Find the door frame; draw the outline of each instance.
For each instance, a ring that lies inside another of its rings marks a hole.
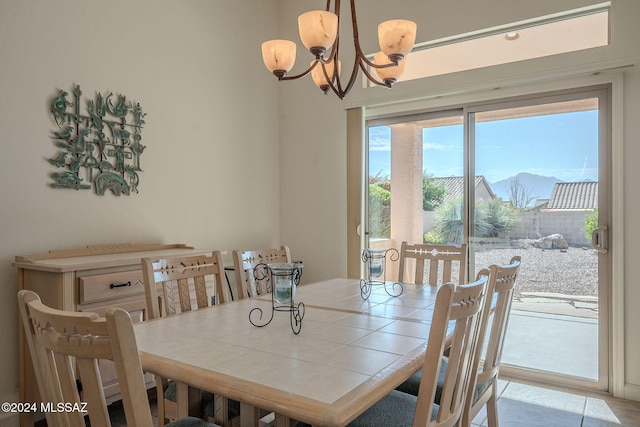
[[[347,157],[348,172],[355,167],[359,169],[359,174],[347,173],[347,193],[349,198],[355,197],[360,202],[348,204],[347,215],[349,228],[347,235],[348,256],[347,267],[350,277],[357,278],[355,271],[361,271],[361,260],[360,255],[365,235],[359,233],[364,220],[363,211],[365,193],[363,164],[365,141],[365,120],[419,112],[443,110],[478,102],[485,102],[517,96],[525,96],[554,91],[571,90],[601,85],[610,85],[610,136],[611,140],[610,161],[610,199],[611,210],[609,234],[610,238],[609,250],[611,254],[610,270],[609,319],[610,356],[609,361],[609,390],[614,396],[625,397],[625,363],[624,292],[624,200],[623,187],[624,181],[623,110],[624,98],[623,87],[623,71],[612,71],[596,74],[582,75],[546,80],[537,80],[527,84],[508,86],[498,88],[478,87],[448,96],[435,96],[409,100],[405,103],[399,102],[361,107],[348,110]],[[358,125],[353,126],[348,117],[364,117]]]

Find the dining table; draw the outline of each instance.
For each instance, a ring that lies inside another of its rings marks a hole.
[[[397,291],[388,292],[394,284],[374,285],[366,300],[361,293],[360,280],[339,278],[297,286],[293,306],[302,302],[300,332],[293,332],[290,313],[273,310],[274,304],[270,295],[246,299],[135,324],[134,328],[143,370],[213,393],[217,398],[217,409],[228,399],[240,401],[240,426],[258,426],[260,415],[266,412],[274,412],[276,425],[289,426],[296,420],[315,426],[344,426],[354,419],[421,368],[423,364],[437,290],[436,286],[403,284],[399,296]],[[261,309],[263,316],[274,316],[266,326],[258,327],[248,319],[252,309]],[[226,424],[226,420],[216,419],[219,424]]]

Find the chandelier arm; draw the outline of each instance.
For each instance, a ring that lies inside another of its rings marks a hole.
[[[376,64],[373,62],[367,59],[366,56],[362,55],[361,57],[364,62],[365,63],[369,66],[373,68],[383,69],[384,68],[390,68],[396,66],[398,66],[398,62],[394,62],[392,61],[387,64]]]
[[[319,62],[318,61],[314,61],[313,63],[308,69],[297,75],[291,76],[286,76],[278,77],[278,80],[292,80],[297,79],[303,77],[307,75],[317,66]]]
[[[382,86],[389,88],[391,88],[392,84],[390,83],[382,82],[378,80],[367,70],[365,65],[361,62],[360,63],[360,67],[363,72],[368,79],[373,83],[377,85]]]
[[[335,84],[333,79],[328,81],[330,86],[332,90],[339,98],[339,99],[343,99],[347,92],[343,90],[340,77],[340,73],[338,69],[339,57],[340,32],[341,20],[341,7],[340,0],[335,0],[334,2],[335,12],[338,17],[338,30],[334,44],[332,48],[332,59],[334,63]]]
[[[358,68],[362,68],[363,70],[365,69],[361,66],[362,62],[360,58],[356,55],[355,61],[353,67],[353,69],[348,82],[343,92],[345,96],[351,90],[356,80],[358,72]]]
[[[346,93],[337,87],[331,82],[329,82],[329,87],[339,99],[344,99],[344,97],[346,94]]]
[[[364,72],[364,68],[361,64],[363,59],[367,61],[360,46],[359,39],[359,35],[356,10],[355,5],[355,0],[350,0],[351,15],[353,34],[355,54],[354,63],[352,71],[349,79],[347,85],[343,91],[340,87],[340,92],[342,93],[341,100],[352,89],[357,77],[359,66]],[[337,4],[340,0],[336,0]],[[338,79],[338,86],[340,83]]]
[[[331,48],[330,54],[326,60],[321,61],[322,64],[326,64],[333,62],[334,66],[333,75],[336,78],[329,78],[328,74],[325,67],[322,68],[329,87],[340,99],[344,99],[344,97],[348,91],[343,91],[341,84],[339,69],[338,65],[339,61],[339,48],[340,36],[339,31]],[[338,16],[338,26],[340,22],[340,15],[339,10],[340,4],[340,0],[335,0],[336,13]]]
[[[323,71],[324,75],[329,87],[339,99],[343,99],[346,94],[341,87],[340,77],[338,72],[337,61],[338,60],[337,56],[337,45],[338,43],[336,39],[335,46],[335,51],[332,50],[332,59],[330,59],[334,61],[334,68],[332,77],[335,76],[335,78],[329,78],[328,74],[326,71],[326,67],[323,66]],[[335,80],[335,84],[332,82]]]
[[[335,74],[335,79],[332,78],[330,79],[327,72],[325,67],[323,67],[324,76],[328,84],[326,90],[324,90],[325,94],[326,94],[329,88],[330,88],[335,95],[340,99],[344,99],[348,91],[344,91],[342,88],[339,74],[337,74],[337,67],[334,66],[334,70],[333,74]],[[337,57],[335,57],[334,60],[337,61]],[[335,85],[334,81],[335,80]]]

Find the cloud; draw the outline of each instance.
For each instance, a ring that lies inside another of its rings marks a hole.
[[[370,137],[369,144],[369,151],[385,151],[389,152],[391,150],[390,143],[388,140],[380,139],[371,139]]]
[[[423,150],[446,151],[462,151],[462,144],[446,144],[434,142],[423,142]]]

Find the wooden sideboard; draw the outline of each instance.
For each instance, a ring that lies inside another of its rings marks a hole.
[[[45,304],[54,308],[71,311],[90,311],[103,315],[107,307],[116,306],[128,311],[134,321],[142,321],[145,317],[146,306],[141,268],[141,258],[148,257],[154,259],[177,256],[207,254],[211,254],[211,249],[198,249],[182,244],[124,244],[94,245],[76,249],[54,250],[44,254],[16,256],[12,265],[18,269],[18,289],[27,289],[36,292]],[[40,401],[29,352],[24,339],[21,323],[19,323],[19,378],[21,402],[36,402]],[[119,388],[114,364],[104,360],[101,368],[106,400],[112,402],[120,399]],[[21,414],[21,426],[33,425],[33,414]],[[153,376],[147,375],[148,386],[154,386]]]

